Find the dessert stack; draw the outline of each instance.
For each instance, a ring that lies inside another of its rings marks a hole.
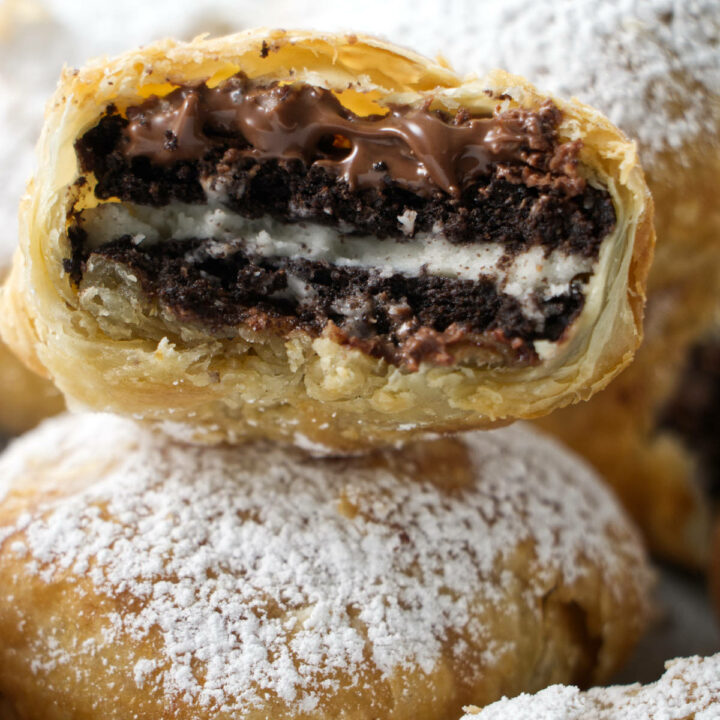
[[[652,204],[633,145],[595,109],[541,94],[521,78],[498,71],[469,82],[427,59],[370,37],[261,30],[220,38],[162,42],[64,74],[48,109],[37,173],[21,206],[21,244],[2,294],[2,337],[27,365],[57,384],[72,410],[14,442],[0,461],[0,694],[21,720],[65,718],[458,718],[463,708],[560,683],[587,685],[607,681],[630,651],[646,623],[650,574],[640,539],[615,500],[583,462],[524,425],[492,430],[517,418],[533,418],[598,392],[630,362],[641,338],[644,291],[653,245]]]

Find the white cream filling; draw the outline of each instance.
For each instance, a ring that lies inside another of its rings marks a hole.
[[[568,293],[571,283],[578,275],[592,272],[595,262],[591,259],[554,250],[547,257],[543,248],[535,246],[502,263],[504,248],[496,243],[453,244],[444,237],[441,230],[418,234],[401,242],[392,239],[380,240],[376,237],[344,235],[336,229],[309,222],[287,224],[269,217],[249,220],[217,203],[198,205],[175,203],[159,208],[131,204],[105,203],[83,212],[83,227],[87,232],[89,249],[95,249],[123,235],[130,235],[138,245],[153,244],[172,239],[208,238],[212,241],[208,250],[219,258],[238,250],[268,258],[285,257],[327,262],[342,267],[372,268],[386,277],[397,273],[412,277],[423,273],[455,279],[477,280],[481,277],[492,279],[499,290],[517,299],[528,317],[541,320],[542,315],[537,301]],[[300,278],[290,277],[285,294],[302,302],[312,296],[312,291]],[[414,213],[407,212],[398,218],[399,228],[409,236],[415,221]]]

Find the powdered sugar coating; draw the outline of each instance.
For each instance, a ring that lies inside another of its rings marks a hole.
[[[113,615],[104,642],[115,643],[123,633],[140,640],[159,630],[162,641],[161,662],[138,658],[130,670],[135,685],[160,684],[167,696],[191,697],[197,704],[242,710],[260,705],[266,691],[309,712],[319,701],[312,687],[331,691],[338,672],[359,678],[368,661],[383,677],[411,668],[430,673],[455,631],[477,622],[477,604],[503,602],[510,559],[524,540],[534,544],[538,567],[527,568],[529,602],[554,587],[580,580],[590,567],[600,568],[605,587],[628,590],[628,574],[637,598],[644,598],[649,579],[638,539],[614,501],[587,468],[550,441],[521,426],[470,435],[463,441],[474,468],[469,485],[450,490],[394,465],[368,466],[366,459],[314,460],[298,452],[260,444],[233,449],[202,449],[175,444],[128,421],[98,414],[55,419],[12,445],[0,462],[0,495],[7,504],[40,467],[45,501],[0,530],[0,540],[30,573],[50,583],[66,577],[91,580],[96,593],[110,597],[125,593],[134,599],[122,614]],[[470,631],[491,664],[508,650],[492,639],[490,629],[479,625]],[[73,663],[73,652],[52,653],[38,648],[35,671]],[[62,499],[56,496],[73,477],[73,467],[98,481]],[[203,684],[192,671],[197,662],[205,669]],[[462,640],[451,651],[463,653]]]
[[[531,0],[511,0],[484,8],[490,14],[483,19],[480,38],[470,28],[466,37],[472,37],[474,51],[462,61],[463,68],[472,63],[479,67],[497,65],[526,76],[541,87],[564,96],[576,96],[606,113],[613,122],[640,142],[643,159],[650,162],[658,153],[681,149],[686,143],[696,141],[701,133],[709,132],[716,142],[720,117],[720,5],[717,0],[612,0],[600,3],[589,0],[550,0],[538,3]]]
[[[554,685],[534,695],[523,694],[511,700],[504,699],[485,708],[465,715],[461,720],[689,720],[717,720],[720,716],[720,654],[705,658],[695,657],[674,659],[666,663],[666,671],[658,682],[643,687],[638,684],[605,688],[593,688],[583,693],[575,687]]]
[[[605,0],[599,3],[594,0],[506,0],[497,3],[462,0],[447,3],[440,15],[434,0],[394,3],[388,18],[379,10],[388,4],[372,0],[345,20],[358,30],[376,31],[429,55],[440,52],[460,71],[480,74],[496,66],[524,76],[539,87],[566,97],[575,96],[600,110],[629,135],[639,141],[644,162],[651,164],[659,154],[679,149],[697,140],[705,131],[716,144],[720,117],[720,3],[716,0]],[[318,11],[310,20],[322,27],[340,25],[341,18],[318,18]]]

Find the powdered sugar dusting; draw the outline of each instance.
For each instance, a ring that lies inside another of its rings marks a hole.
[[[320,701],[313,688],[331,693],[340,672],[363,682],[360,669],[370,663],[385,677],[404,667],[431,672],[454,629],[465,628],[477,614],[477,602],[502,602],[504,597],[498,577],[518,544],[529,539],[535,544],[539,564],[527,593],[540,597],[550,583],[571,582],[591,564],[600,567],[608,587],[631,566],[641,597],[648,583],[640,543],[614,502],[586,467],[531,431],[518,426],[466,437],[478,480],[452,492],[404,471],[370,468],[364,459],[319,460],[261,443],[234,449],[202,449],[176,444],[129,421],[98,414],[55,419],[12,445],[0,463],[6,500],[27,480],[28,468],[63,466],[54,479],[57,487],[88,462],[87,443],[91,441],[98,482],[61,500],[49,493],[43,506],[0,531],[11,552],[48,583],[68,577],[88,578],[99,595],[129,594],[134,602],[109,620],[105,643],[159,633],[163,652],[159,664],[140,657],[126,670],[138,687],[158,683],[169,697],[183,696],[199,704],[243,710],[260,704],[267,693],[310,710]],[[496,662],[508,648],[489,642],[488,628],[474,627],[475,640],[487,648],[487,662]],[[45,656],[42,648],[35,671],[73,661],[72,654]],[[449,651],[462,654],[462,640]],[[608,536],[616,539],[615,550],[609,549]],[[202,666],[203,682],[195,673]]]
[[[540,86],[565,96],[575,95],[606,113],[614,123],[639,140],[644,159],[649,161],[658,153],[677,150],[703,132],[717,136],[720,113],[720,6],[716,0],[612,0],[600,3],[589,0],[535,2],[531,0],[510,0],[494,4],[489,17],[483,19],[482,31],[486,38],[476,36],[471,28],[466,36],[476,50],[462,62],[464,67],[472,62],[479,66],[497,65],[526,76]]]
[[[540,87],[565,97],[576,96],[599,109],[631,137],[638,139],[644,161],[651,164],[660,153],[676,150],[706,131],[716,138],[720,121],[720,10],[717,0],[571,0],[504,0],[500,2],[478,2],[474,0],[450,0],[440,10],[436,0],[400,0],[389,5],[381,0],[368,0],[349,9],[343,5],[332,11],[308,1],[303,22],[324,29],[348,28],[378,33],[430,56],[441,52],[459,72],[481,74],[496,66],[524,76]]]
[[[634,685],[592,689],[581,693],[577,688],[558,685],[552,686],[534,695],[523,694],[511,700],[504,699],[479,711],[471,712],[461,720],[686,720],[691,717],[697,720],[718,720],[720,716],[720,654],[705,658],[695,657],[676,659],[666,663],[666,671],[658,682],[645,686]]]
[[[381,0],[367,0],[353,8],[304,7],[306,23],[325,29],[348,28],[378,33],[428,55],[443,54],[459,72],[481,74],[496,66],[524,76],[540,87],[566,97],[575,96],[599,109],[629,135],[639,141],[644,162],[651,164],[660,153],[677,150],[705,131],[716,139],[720,120],[720,6],[717,0],[543,0],[504,0],[500,2],[478,2],[474,0],[450,0],[440,10],[436,0],[400,0],[389,5]]]
[[[486,707],[481,711],[476,708],[465,708],[469,712],[460,720],[577,720],[581,718],[588,720],[597,720],[589,714],[590,709],[584,695],[578,688],[573,686],[553,685],[534,695],[522,694],[512,699],[504,698]]]

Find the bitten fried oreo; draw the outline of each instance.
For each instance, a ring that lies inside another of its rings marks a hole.
[[[513,699],[504,699],[481,710],[470,708],[462,720],[570,720],[690,720],[711,720],[720,716],[720,654],[708,657],[677,658],[666,663],[666,671],[657,682],[643,686],[639,684],[591,689],[583,693],[576,687],[552,686],[532,696],[525,694]]]
[[[615,501],[589,469],[551,441],[520,425],[351,458],[314,459],[299,451],[262,443],[233,448],[187,446],[114,415],[78,415],[51,420],[12,445],[0,461],[0,690],[24,720],[100,717],[110,720],[202,719],[456,720],[463,706],[559,682],[588,683],[606,680],[631,649],[645,622],[649,575],[641,542]]]
[[[447,68],[372,38],[292,32],[254,31],[219,39],[159,43],[64,75],[47,117],[39,151],[44,158],[23,211],[22,255],[7,290],[18,301],[2,320],[9,334],[24,315],[33,338],[21,344],[75,404],[187,425],[197,439],[265,436],[342,450],[393,442],[419,432],[484,427],[513,418],[538,416],[599,390],[629,362],[640,339],[645,280],[653,243],[650,201],[633,145],[593,109],[540,94],[522,79],[499,72],[465,82]]]

